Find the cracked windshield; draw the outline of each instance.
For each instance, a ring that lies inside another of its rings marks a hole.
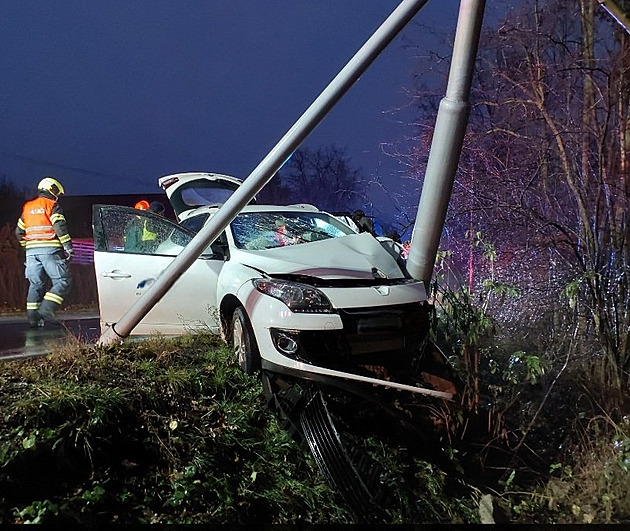
[[[280,213],[268,212],[240,214],[231,224],[236,247],[249,250],[260,250],[304,243],[338,237],[354,233],[351,229],[336,219],[324,214],[314,213],[296,213],[286,212]]]

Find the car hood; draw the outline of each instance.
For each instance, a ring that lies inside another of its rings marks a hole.
[[[271,276],[278,275],[299,275],[329,280],[338,279],[370,280],[379,279],[403,279],[405,275],[392,255],[369,233],[361,233],[325,240],[264,250],[239,250],[243,255],[241,259],[243,264],[254,268]]]

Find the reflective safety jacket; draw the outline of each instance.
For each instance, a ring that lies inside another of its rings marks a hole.
[[[51,253],[61,249],[72,250],[72,242],[68,231],[65,217],[61,208],[55,199],[42,192],[38,197],[24,203],[22,214],[18,221],[15,233],[22,247],[26,249],[27,254]]]
[[[149,227],[149,221],[151,220],[144,220],[141,239],[144,242],[152,242],[156,240],[157,238],[157,232],[152,232]]]

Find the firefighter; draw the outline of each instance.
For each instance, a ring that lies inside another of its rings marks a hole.
[[[354,211],[352,215],[352,219],[357,226],[360,232],[368,232],[375,236],[373,223],[371,219],[365,215],[363,210],[358,209]]]
[[[63,303],[71,288],[72,282],[69,263],[74,254],[73,244],[67,228],[67,224],[62,210],[57,201],[65,190],[59,181],[51,177],[46,177],[38,183],[38,197],[25,203],[15,233],[26,253],[25,275],[29,282],[26,306],[28,320],[31,327],[43,326],[44,322],[56,323],[56,313]],[[49,281],[50,289],[46,290]]]
[[[128,224],[125,230],[125,251],[136,253],[149,254],[154,251],[158,243],[158,233],[153,230],[155,225],[154,220],[137,217]],[[149,204],[145,199],[136,203],[135,208],[139,210],[145,210],[163,216],[165,209],[164,205],[158,201],[154,201]]]

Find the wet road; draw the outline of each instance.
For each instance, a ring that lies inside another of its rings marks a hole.
[[[98,316],[92,315],[69,315],[60,317],[61,326],[54,328],[47,327],[34,329],[30,329],[25,317],[0,317],[0,360],[5,360],[41,356],[50,353],[53,348],[75,338],[82,342],[90,344],[95,342],[100,336],[100,328]]]

